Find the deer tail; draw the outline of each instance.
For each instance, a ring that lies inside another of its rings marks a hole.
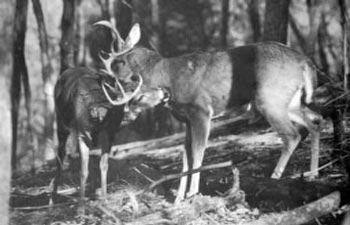
[[[312,67],[312,66],[307,63],[304,65],[303,72],[304,85],[305,97],[305,102],[306,104],[310,104],[313,100],[313,96],[315,87],[316,79],[316,72]]]

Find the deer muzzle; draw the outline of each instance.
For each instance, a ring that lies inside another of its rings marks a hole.
[[[115,82],[115,87],[113,87],[109,84],[107,82],[103,82],[102,84],[102,88],[105,95],[107,99],[112,105],[116,106],[123,105],[127,103],[135,97],[139,92],[143,83],[143,81],[142,77],[138,74],[137,76],[139,81],[137,87],[131,92],[126,92],[120,82],[119,82],[117,78]],[[119,92],[121,93],[121,97],[116,97],[116,99],[112,99],[107,90],[108,89],[114,93],[118,93]]]

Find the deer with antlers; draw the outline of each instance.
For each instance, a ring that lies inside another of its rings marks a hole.
[[[185,150],[183,154],[183,171],[199,168],[202,164],[204,153],[210,130],[210,122],[212,117],[224,111],[233,111],[249,104],[253,105],[250,110],[254,109],[262,115],[282,138],[284,145],[281,155],[271,177],[278,179],[282,175],[291,155],[307,132],[311,134],[311,159],[310,168],[313,177],[317,176],[319,149],[319,133],[322,117],[308,107],[313,101],[313,93],[317,82],[315,68],[309,59],[284,45],[276,43],[259,43],[234,48],[223,51],[194,53],[168,58],[164,58],[155,51],[136,45],[140,38],[140,27],[135,23],[125,41],[121,38],[117,29],[109,21],[100,21],[95,24],[110,28],[118,44],[118,51],[112,49],[108,62],[117,61],[118,79],[128,83],[132,74],[138,73],[142,76],[145,86],[163,88],[169,91],[171,97],[167,105],[178,119],[186,124]],[[200,174],[196,173],[181,178],[176,200],[178,202],[186,197],[198,193]]]
[[[105,199],[107,192],[107,182],[108,160],[114,135],[121,125],[122,121],[133,121],[141,111],[159,104],[167,98],[161,89],[151,89],[142,87],[142,78],[139,74],[132,77],[133,83],[125,88],[118,80],[115,75],[106,70],[99,72],[83,67],[68,69],[62,73],[57,81],[54,94],[56,107],[57,123],[57,134],[59,143],[57,161],[57,171],[54,183],[54,194],[56,194],[61,177],[62,164],[66,154],[66,142],[69,137],[74,145],[71,151],[79,151],[81,159],[80,182],[80,199],[81,205],[80,209],[84,212],[84,202],[86,183],[88,175],[89,149],[96,145],[102,149],[102,153],[100,161],[101,183],[101,197]],[[101,60],[105,62],[105,60],[101,55]]]

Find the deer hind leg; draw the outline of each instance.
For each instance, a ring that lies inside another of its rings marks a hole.
[[[189,161],[188,157],[191,157],[191,138],[192,140],[190,129],[191,131],[191,126],[189,122],[187,122],[186,125],[186,131],[185,146],[185,150],[182,157],[183,157],[182,161],[183,165],[182,172],[187,172],[189,168]],[[187,187],[188,176],[182,176],[180,180],[180,182],[177,194],[175,201],[176,204],[180,203],[183,199],[184,200]]]
[[[293,124],[288,115],[288,110],[286,107],[272,103],[266,104],[259,107],[261,112],[272,127],[281,137],[284,144],[284,148],[282,150],[280,157],[272,175],[271,174],[271,178],[275,179],[279,179],[282,175],[289,160],[292,154],[300,142],[301,140],[301,136],[297,130],[297,129]]]
[[[308,107],[304,106],[300,106],[299,108],[295,109],[289,111],[289,116],[292,121],[298,125],[301,126],[305,127],[310,134],[311,144],[311,155],[310,170],[311,174],[310,175],[310,179],[313,179],[318,176],[319,158],[320,131],[322,124],[322,116],[311,110]]]
[[[301,126],[307,129],[310,134],[311,138],[311,155],[310,170],[311,172],[310,179],[314,179],[318,175],[319,159],[319,148],[320,132],[322,125],[323,119],[321,115],[313,111],[303,104],[301,101],[303,93],[303,87],[301,86],[294,95],[289,105],[288,110],[288,114],[290,118],[296,126]]]

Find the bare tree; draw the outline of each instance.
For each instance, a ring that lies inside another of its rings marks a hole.
[[[45,142],[44,150],[43,155],[49,156],[53,151],[53,139],[54,131],[53,127],[54,123],[54,107],[53,90],[54,86],[53,73],[53,69],[51,61],[52,60],[49,51],[48,35],[47,32],[43,13],[41,5],[40,0],[32,0],[33,5],[33,9],[36,19],[38,27],[39,41],[41,53],[40,58],[42,66],[42,76],[44,88],[44,99],[45,97],[44,108],[45,113],[44,116],[44,134],[43,134]]]
[[[343,74],[343,88],[345,93],[349,93],[349,86],[350,66],[350,38],[349,34],[350,30],[350,16],[347,10],[348,10],[345,0],[338,0],[339,7],[340,9],[342,29],[343,31],[343,66],[342,70]],[[347,109],[349,106],[349,101],[350,99],[347,94],[345,98],[338,101],[341,104],[345,106],[339,110],[340,117],[342,122],[338,125],[343,129],[340,131],[344,131],[346,124],[346,119]],[[335,142],[338,146],[337,147],[343,152],[345,145],[343,137],[344,132],[340,133],[337,141],[336,139]],[[347,161],[349,165],[350,163],[349,158]]]
[[[287,44],[288,19],[288,12],[290,1],[291,0],[267,0],[266,3],[265,16],[264,27],[263,40],[268,41],[275,41]]]
[[[248,8],[250,21],[253,32],[253,41],[256,42],[260,40],[261,36],[261,24],[259,12],[259,0],[252,0],[248,1]]]
[[[84,10],[81,6],[82,4],[82,0],[77,0],[75,22],[75,30],[76,28],[75,35],[75,40],[74,45],[75,43],[74,52],[74,61],[75,65],[86,65],[86,57],[87,51],[85,39],[85,21]]]
[[[298,41],[303,52],[315,63],[319,65],[318,55],[316,53],[317,46],[319,42],[318,42],[320,26],[321,26],[323,17],[323,8],[324,4],[323,1],[317,0],[307,0],[307,5],[309,21],[309,31],[306,35],[302,33],[299,29],[297,22],[293,15],[290,14],[289,19],[290,17],[290,24],[293,31]]]
[[[75,65],[74,55],[75,37],[75,28],[76,12],[77,0],[63,0],[63,13],[61,23],[62,35],[60,44],[61,50],[61,69],[60,71],[61,73],[68,68],[76,66]]]
[[[0,152],[0,179],[2,183],[0,186],[0,215],[2,224],[8,224],[9,218],[8,205],[10,193],[11,165],[11,137],[12,133],[11,122],[11,113],[10,92],[8,86],[10,80],[13,60],[11,56],[12,51],[13,31],[7,27],[13,25],[14,21],[14,12],[15,6],[12,0],[4,0],[0,2],[0,28],[9,32],[2,32],[2,38],[0,38],[0,74],[1,72],[0,81],[0,96],[1,94],[0,103],[0,114],[2,121],[0,128],[0,144],[2,149]]]
[[[222,12],[221,25],[220,35],[221,37],[221,46],[222,48],[226,48],[227,46],[227,36],[228,30],[229,12],[229,0],[223,0],[222,3],[221,14]]]
[[[152,41],[157,47],[161,52],[162,48],[161,50],[162,45],[162,35],[164,31],[164,23],[162,20],[161,15],[160,4],[159,0],[151,0],[151,22],[153,33],[152,37]]]
[[[28,0],[16,0],[15,16],[15,20],[13,30],[14,34],[13,43],[13,72],[11,84],[11,92],[12,114],[12,125],[13,129],[12,138],[12,168],[15,169],[16,168],[17,154],[17,129],[19,109],[20,104],[21,90],[21,79],[24,86],[26,102],[26,107],[28,115],[28,121],[29,135],[31,131],[30,128],[31,114],[30,99],[31,99],[29,86],[27,66],[26,65],[24,50],[25,50],[25,40],[26,28],[28,5]]]
[[[117,22],[117,28],[122,38],[126,38],[132,25],[133,20],[132,7],[132,0],[116,0],[115,3],[115,13],[114,15]]]
[[[307,0],[307,4],[309,13],[309,32],[307,44],[307,48],[306,52],[309,57],[316,63],[315,56],[317,40],[317,37],[320,25],[322,21],[323,6],[323,2],[319,0]]]
[[[102,18],[108,20],[110,19],[110,9],[109,11],[110,0],[97,0],[98,5],[99,4],[101,11]]]

